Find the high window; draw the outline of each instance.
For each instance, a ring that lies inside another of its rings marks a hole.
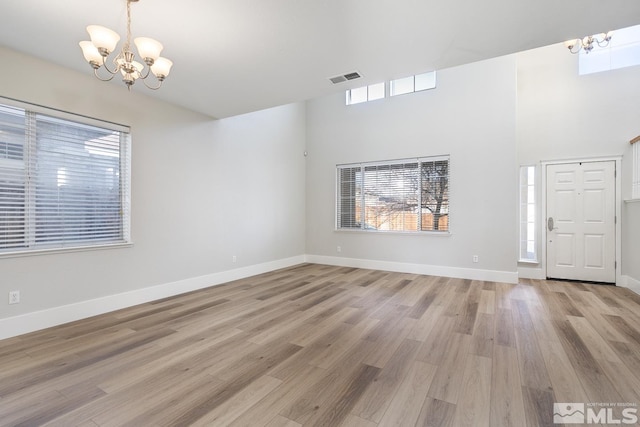
[[[436,71],[429,72],[389,81],[389,96],[394,96],[436,88]],[[385,82],[381,82],[375,84],[346,90],[346,105],[351,105],[370,101],[385,98]]]
[[[536,189],[535,185],[536,177],[536,170],[535,166],[522,166],[520,169],[520,253],[519,261],[523,262],[537,262],[536,219]]]
[[[13,104],[0,106],[0,253],[33,251],[125,243],[129,241],[129,133],[126,127],[42,108]]]
[[[381,82],[375,84],[347,90],[346,93],[346,105],[351,105],[374,100],[381,99],[385,97],[385,82]]]
[[[390,96],[394,96],[436,88],[436,71],[425,73],[407,77],[393,80],[390,83]]]
[[[610,42],[608,46],[603,48],[596,47],[588,54],[583,51],[579,52],[579,74],[583,75],[623,68],[640,64],[640,25],[630,27],[614,31]]]
[[[449,156],[439,156],[380,162],[342,165],[337,165],[337,201],[336,205],[337,221],[337,229],[415,232],[425,231],[448,232],[450,228],[449,207],[449,187],[450,165]]]

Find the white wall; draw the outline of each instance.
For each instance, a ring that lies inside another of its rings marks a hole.
[[[635,289],[640,293],[640,202],[624,204],[623,209],[623,274],[627,276],[636,283]]]
[[[307,252],[312,258],[340,264],[364,265],[355,260],[372,260],[382,267],[396,267],[466,277],[491,277],[506,280],[515,279],[517,246],[517,169],[515,134],[516,88],[515,57],[510,56],[439,71],[437,75],[437,89],[394,97],[352,106],[344,106],[344,92],[310,101],[307,106]],[[443,154],[451,154],[451,236],[335,231],[335,169],[337,164],[365,161],[373,161]],[[472,263],[473,254],[479,255],[479,263]],[[341,246],[342,251],[337,254],[336,247]]]
[[[146,297],[183,289],[303,260],[306,252],[309,260],[492,280],[515,281],[517,264],[518,165],[548,160],[623,154],[623,197],[630,197],[629,139],[640,134],[640,81],[635,68],[581,77],[576,74],[577,58],[558,45],[440,71],[437,89],[351,106],[344,106],[344,92],[298,104],[285,106],[219,121],[149,98],[142,93],[127,93],[123,85],[106,84],[84,75],[0,47],[0,60],[3,65],[0,95],[132,126],[133,143],[132,234],[135,244],[132,248],[0,258],[0,337],[9,335],[3,327],[22,324],[27,316],[90,301],[97,307],[118,306],[117,296],[134,294],[131,303]],[[451,231],[450,236],[345,232],[335,231],[335,164],[441,154],[451,154]],[[622,204],[623,274],[640,282],[640,203]],[[6,305],[7,291],[21,290],[22,304]],[[473,254],[479,255],[479,263],[472,263]]]
[[[562,43],[517,54],[518,82],[517,124],[518,160],[520,164],[537,164],[541,161],[613,156],[622,156],[622,198],[630,198],[631,182],[631,152],[629,140],[640,134],[640,80],[638,76],[639,66],[583,76],[578,76],[578,56],[570,54]],[[639,280],[640,274],[640,206],[623,204],[620,200],[622,212],[622,274]]]
[[[291,259],[303,259],[305,247],[305,167],[303,154],[305,135],[305,104],[299,103],[218,121],[150,98],[142,93],[128,93],[123,85],[106,84],[93,78],[88,67],[86,74],[74,72],[0,47],[0,62],[3,68],[0,83],[0,95],[132,126],[132,237],[135,244],[131,248],[0,258],[0,320],[99,298],[138,291],[138,297],[151,287],[184,281],[203,276]],[[21,290],[22,303],[8,306],[6,296],[9,290]],[[237,256],[237,263],[232,263],[232,255]]]

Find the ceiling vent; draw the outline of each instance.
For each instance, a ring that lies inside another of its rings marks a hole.
[[[352,72],[342,75],[333,77],[329,79],[333,84],[336,84],[351,80],[357,79],[363,77],[357,72]]]

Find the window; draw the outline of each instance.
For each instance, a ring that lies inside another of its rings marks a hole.
[[[385,97],[385,82],[374,84],[354,89],[350,89],[346,91],[346,105],[351,105],[374,100],[381,99]]]
[[[579,54],[579,74],[583,75],[623,68],[640,64],[640,25],[639,25],[615,31],[608,46],[603,48],[597,46],[588,54],[582,50]]]
[[[522,166],[520,169],[520,262],[537,262],[536,221],[535,183],[536,175],[536,170],[535,166]]]
[[[436,86],[436,71],[430,72],[398,79],[390,81],[390,96],[395,96],[435,88]]]
[[[37,107],[20,108],[15,106],[0,105],[0,253],[90,246],[129,242],[129,132],[125,127]]]
[[[337,229],[345,229],[413,232],[424,231],[449,232],[449,177],[450,171],[449,156],[441,156],[383,162],[337,165]]]
[[[633,171],[632,194],[632,199],[640,199],[640,136],[631,141],[632,145],[632,163]]]

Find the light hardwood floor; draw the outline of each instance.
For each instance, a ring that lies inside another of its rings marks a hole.
[[[553,402],[640,403],[640,297],[625,288],[553,281],[523,281],[518,285],[305,264],[29,334],[0,342],[0,425],[107,426],[322,426],[530,426],[553,425]]]

